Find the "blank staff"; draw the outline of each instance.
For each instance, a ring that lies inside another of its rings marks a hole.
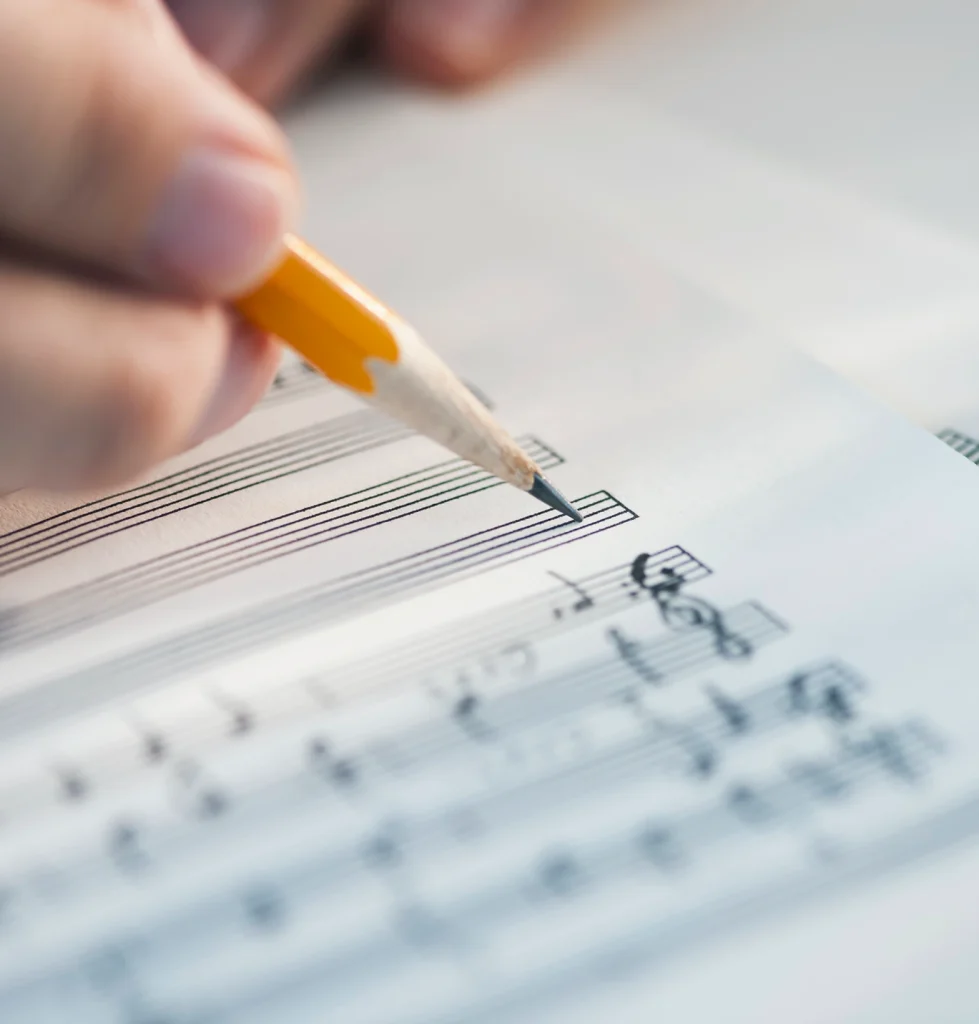
[[[939,439],[974,463],[979,464],[979,441],[951,429],[945,429],[938,434]]]
[[[635,520],[638,515],[606,491],[598,491],[574,501],[585,517],[576,525],[560,512],[545,510],[450,541],[429,549],[318,585],[92,666],[57,677],[3,702],[0,735],[12,735],[48,719],[51,708],[57,708],[60,716],[165,682],[178,674],[204,668],[288,637],[339,621],[368,605],[383,606],[420,589],[465,578],[585,539]]]
[[[412,435],[408,429],[370,411],[360,411],[290,432],[135,487],[65,511],[0,536],[0,575],[8,574],[114,534],[256,486],[399,441]]]
[[[2,623],[0,650],[46,640],[95,624],[256,566],[410,516],[500,485],[502,481],[463,460],[453,459],[382,483],[270,519],[173,551],[6,611]],[[522,447],[545,469],[553,468],[564,460],[535,438],[521,438]]]

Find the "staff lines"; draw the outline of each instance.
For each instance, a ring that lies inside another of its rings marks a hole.
[[[0,649],[8,650],[91,625],[259,565],[395,521],[501,485],[496,478],[460,459],[454,459],[354,492],[227,533],[127,567],[8,610],[0,632]],[[562,458],[534,438],[524,438],[521,442],[545,470],[563,462]]]
[[[20,570],[114,534],[269,482],[408,438],[412,432],[371,412],[360,412],[295,431],[123,492],[58,513],[0,536],[0,576]]]
[[[62,715],[93,708],[102,702],[169,682],[176,675],[201,669],[260,648],[269,643],[338,622],[373,605],[381,607],[439,583],[459,580],[594,536],[636,519],[638,515],[605,490],[580,497],[576,504],[585,516],[582,524],[574,524],[560,513],[546,509],[364,570],[309,587],[83,668],[53,677],[3,701],[0,735],[16,734],[50,717],[53,707]]]
[[[437,671],[459,657],[471,660],[501,652],[501,643],[511,649],[523,643],[531,644],[634,605],[641,599],[630,580],[630,564],[623,564],[584,577],[488,612],[475,620],[465,620],[454,624],[451,636],[427,634],[372,659],[349,666],[349,670],[355,672],[359,686],[380,686],[403,677],[405,671]],[[711,575],[710,569],[680,546],[673,545],[650,556],[650,574],[669,568],[687,585]],[[580,593],[588,594],[589,603],[576,610],[574,604],[582,605]],[[577,602],[569,600],[579,594]]]

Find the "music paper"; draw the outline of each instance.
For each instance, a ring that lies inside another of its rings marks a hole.
[[[70,498],[18,494],[5,500],[0,521],[0,1020],[13,1024],[408,1023],[653,1019],[781,1021],[801,1001],[804,1021],[862,1020],[891,969],[941,941],[925,927],[896,927],[888,913],[852,915],[883,889],[897,902],[926,885],[928,912],[965,940],[975,936],[962,886],[977,874],[958,864],[955,887],[936,863],[979,837],[979,706],[973,696],[979,605],[979,473],[959,454],[657,261],[599,206],[542,186],[533,149],[506,140],[513,94],[483,101],[469,146],[452,143],[464,109],[365,91],[300,113],[292,127],[318,207],[308,235],[413,321],[515,433],[585,515],[578,526],[365,408],[290,359],[267,397],[241,425],[119,492]],[[935,862],[928,881],[908,890],[904,880]]]

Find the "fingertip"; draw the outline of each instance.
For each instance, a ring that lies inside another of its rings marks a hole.
[[[285,169],[220,146],[200,146],[185,154],[163,197],[147,237],[145,266],[148,277],[198,296],[230,297],[249,289],[271,271],[281,252],[283,236],[294,216],[297,200],[293,176]]]
[[[393,0],[387,6],[378,27],[377,45],[383,60],[400,72],[413,78],[443,87],[462,88],[477,85],[493,77],[510,65],[524,52],[531,36],[535,34],[540,4],[532,0]]]

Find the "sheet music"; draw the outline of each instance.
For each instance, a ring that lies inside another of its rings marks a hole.
[[[361,94],[301,113],[293,126],[312,192],[325,198],[308,234],[413,319],[534,452],[586,517],[576,526],[376,415],[288,361],[278,384],[245,423],[121,492],[75,500],[21,494],[4,501],[0,542],[0,1021],[171,1024],[345,1021],[360,1024],[596,1019],[647,1021],[658,1004],[687,1019],[784,1020],[770,986],[773,964],[819,1022],[857,1019],[880,981],[874,970],[834,987],[863,949],[899,956],[918,934],[863,918],[859,938],[836,901],[883,886],[900,894],[903,876],[979,837],[979,707],[973,698],[979,553],[970,541],[979,512],[979,475],[965,458],[657,262],[602,209],[541,185],[533,150],[505,146],[513,95],[485,101],[472,148],[452,142],[463,112],[428,100]],[[782,939],[787,918],[819,954],[819,985]],[[965,920],[968,900],[939,884],[928,906],[945,921]],[[740,947],[738,1004],[704,980],[731,977],[729,942]]]

